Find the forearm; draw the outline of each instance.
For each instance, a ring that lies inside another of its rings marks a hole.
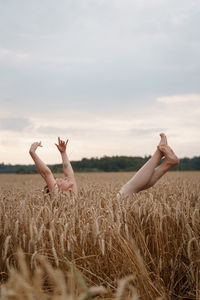
[[[61,154],[63,166],[63,172],[65,176],[70,178],[72,179],[74,178],[74,174],[73,169],[70,162],[68,157],[66,153],[67,152],[65,152],[61,153]]]
[[[29,151],[30,154],[35,164],[38,171],[43,178],[44,178],[49,174],[52,172],[50,170],[46,165],[38,156],[34,151]]]

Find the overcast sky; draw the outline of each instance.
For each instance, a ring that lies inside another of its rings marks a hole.
[[[152,154],[159,140],[159,132],[163,131],[168,135],[170,144],[175,150],[179,157],[200,155],[200,25],[200,0],[89,0],[29,0],[7,1],[0,0],[0,149],[0,163],[33,163],[27,152],[31,143],[42,140],[43,146],[38,152],[46,163],[60,163],[59,154],[54,144],[58,136],[70,139],[68,151],[71,160],[76,160],[85,157],[100,157],[104,155],[144,155]]]

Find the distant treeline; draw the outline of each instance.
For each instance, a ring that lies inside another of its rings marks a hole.
[[[100,171],[109,172],[132,171],[137,171],[151,156],[141,157],[115,156],[111,157],[106,156],[101,158],[93,158],[89,159],[85,158],[79,161],[72,161],[71,163],[73,167],[74,171],[79,172],[102,172]],[[0,173],[7,173],[28,174],[33,174],[37,172],[35,165],[15,165],[0,163]],[[184,158],[180,159],[180,164],[176,166],[171,170],[179,170],[183,171],[192,170],[200,170],[200,156],[198,157],[188,158]],[[55,164],[49,166],[53,173],[58,173],[62,172],[62,164]]]

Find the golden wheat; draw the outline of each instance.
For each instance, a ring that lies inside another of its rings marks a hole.
[[[59,300],[91,299],[98,295],[107,299],[200,299],[200,242],[199,238],[200,228],[200,172],[172,172],[163,177],[156,186],[133,197],[124,197],[120,198],[116,196],[122,184],[128,180],[132,174],[128,173],[110,173],[78,174],[79,194],[76,198],[72,197],[67,197],[61,194],[51,199],[43,193],[43,183],[39,175],[0,175],[0,269],[1,285],[0,300],[46,299]]]

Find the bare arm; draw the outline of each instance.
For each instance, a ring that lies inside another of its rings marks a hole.
[[[74,178],[74,173],[70,162],[66,152],[62,153],[61,154],[63,166],[63,170],[64,176],[70,178],[70,179]]]
[[[36,149],[39,147],[42,147],[41,142],[36,142],[32,144],[30,148],[29,153],[31,156],[35,164],[37,169],[40,174],[44,179],[46,182],[51,193],[53,192],[54,186],[56,182],[54,177],[51,171],[46,165],[39,157],[36,153]]]
[[[67,155],[66,150],[68,142],[68,138],[65,143],[62,139],[61,141],[59,136],[58,138],[58,144],[55,144],[60,152],[62,160],[63,166],[63,170],[64,176],[68,178],[71,182],[73,182],[72,190],[76,193],[77,193],[77,186],[74,174],[74,172],[69,159]]]

